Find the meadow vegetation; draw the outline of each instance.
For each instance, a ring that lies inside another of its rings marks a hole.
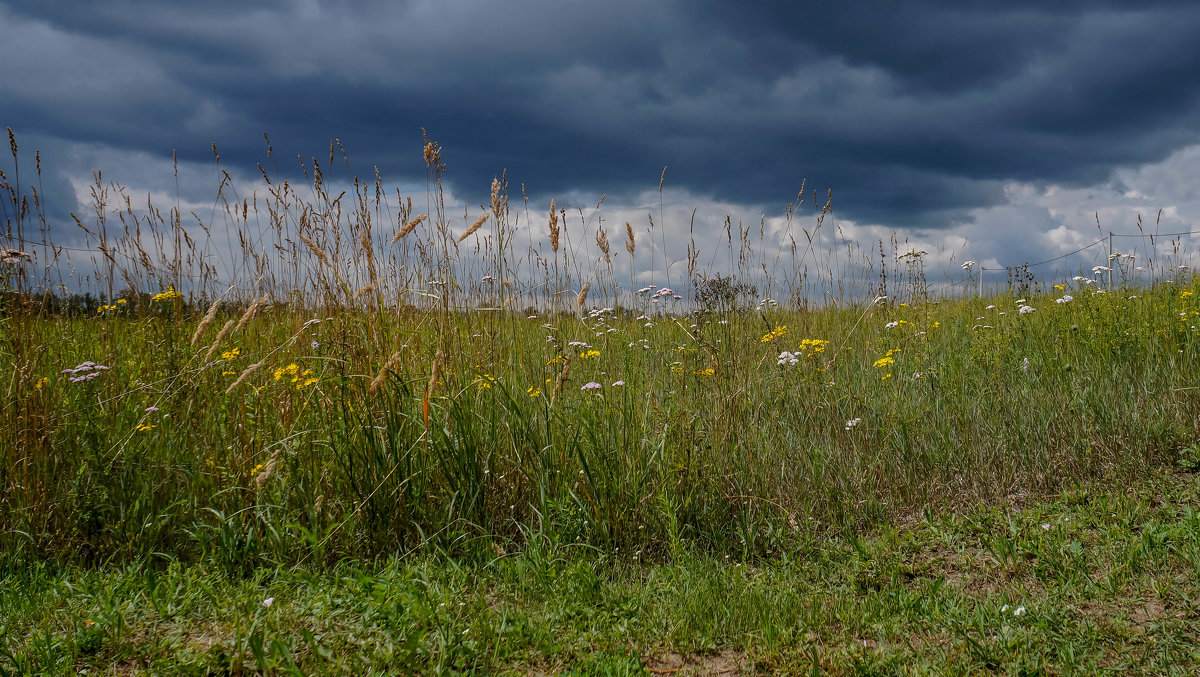
[[[1196,657],[1194,625],[1200,526],[1190,508],[1200,456],[1200,283],[1186,266],[1118,257],[1070,279],[1026,280],[979,297],[964,263],[965,284],[935,294],[926,279],[925,254],[891,242],[833,261],[816,256],[830,201],[810,198],[812,221],[800,224],[804,191],[785,212],[804,240],[724,221],[721,256],[686,241],[686,274],[670,268],[661,224],[609,233],[599,215],[510,199],[508,182],[498,176],[479,214],[447,215],[441,148],[427,141],[425,209],[374,181],[330,177],[344,154],[304,164],[304,187],[262,172],[266,194],[242,195],[224,170],[209,219],[139,204],[97,172],[90,217],[74,215],[74,237],[51,225],[32,182],[4,174],[0,320],[3,417],[0,441],[0,670],[22,672],[130,662],[148,668],[357,672],[406,665],[419,670],[499,670],[516,665],[607,674],[689,669],[695,655],[724,656],[742,669],[868,671],[960,659],[968,671],[1025,665],[1156,669]],[[1105,625],[1089,604],[1118,606],[1152,590],[1186,613],[1153,613],[1154,632]],[[1136,662],[1118,648],[1160,637]]]

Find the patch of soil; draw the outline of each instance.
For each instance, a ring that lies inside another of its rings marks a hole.
[[[710,676],[729,676],[740,675],[747,667],[748,662],[745,655],[731,650],[723,650],[714,654],[706,655],[683,655],[676,652],[670,652],[647,658],[644,663],[648,674],[655,675],[688,676],[698,675]]]

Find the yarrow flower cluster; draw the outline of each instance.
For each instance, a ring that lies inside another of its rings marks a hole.
[[[970,271],[978,263],[973,260],[968,260],[961,265],[962,270]]]
[[[848,431],[850,430],[862,422],[861,417],[857,417],[846,421],[844,429]]]
[[[1072,295],[1066,294],[1061,297],[1055,300],[1056,303],[1061,304],[1069,303],[1074,300]]]
[[[1021,305],[1018,309],[1019,313],[1023,315],[1035,312],[1036,309],[1034,307],[1027,305]]]
[[[7,264],[17,264],[22,262],[31,260],[32,258],[30,254],[26,252],[14,249],[4,248],[0,248],[0,262]]]
[[[602,388],[601,384],[596,382],[588,382],[581,387],[581,391],[587,391],[598,390]]]
[[[108,366],[97,364],[91,361],[86,361],[73,368],[64,369],[61,373],[66,374],[72,374],[69,380],[72,382],[80,382],[89,381],[99,376],[101,372],[109,370]]]

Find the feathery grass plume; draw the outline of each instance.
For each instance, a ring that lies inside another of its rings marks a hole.
[[[625,225],[626,231],[625,250],[631,255],[633,255],[635,251],[635,242],[634,233],[631,224],[627,221]]]
[[[560,228],[558,221],[558,214],[556,208],[555,201],[552,199],[549,212],[549,235],[552,252],[558,253],[559,245]]]
[[[225,391],[226,396],[234,390],[246,380],[251,375],[263,366],[266,360],[265,359],[246,367],[234,382],[230,384]]]
[[[320,261],[328,263],[327,257],[324,251],[309,238],[302,234],[298,234],[298,236],[314,253]]]
[[[210,361],[217,352],[219,347],[222,342],[232,330],[235,325],[235,320],[229,319],[219,332],[214,341],[211,345],[204,358],[205,361]]]
[[[428,217],[428,213],[423,213],[412,219],[399,230],[392,238],[391,243],[393,244],[410,233],[421,223]]]
[[[445,353],[440,347],[436,352],[430,379],[427,385],[422,405],[423,422],[427,430],[429,425],[430,400],[430,396],[437,383],[440,372],[445,359]]]
[[[376,284],[375,282],[371,282],[364,285],[354,292],[353,297],[354,299],[360,298],[374,291]]]
[[[567,355],[565,359],[561,370],[556,380],[551,396],[551,406],[561,391],[563,385],[565,384],[569,377],[570,364],[572,360],[573,355]]]
[[[585,304],[591,287],[591,282],[589,281],[584,284],[579,293],[576,300],[577,307],[580,308]]]
[[[263,486],[270,477],[277,465],[279,458],[279,453],[278,449],[259,470],[254,476],[254,481],[257,489],[261,490]]]
[[[604,256],[607,262],[611,262],[611,249],[606,230],[600,225],[596,238],[596,242],[598,247]]]
[[[239,331],[266,305],[269,300],[269,294],[264,294],[261,298],[252,303],[247,309],[235,326],[234,331]]]
[[[208,310],[198,325],[189,344],[194,347],[205,330],[214,320],[221,303],[220,298],[211,304]]]
[[[502,185],[498,177],[494,177],[491,186],[491,202],[490,202],[492,211],[497,217],[499,220],[500,212],[502,207],[501,194]]]
[[[402,360],[402,351],[398,351],[393,353],[380,370],[376,377],[372,380],[368,387],[367,392],[368,397],[372,397],[377,394],[386,380],[388,373],[395,370]]]
[[[474,221],[466,231],[456,240],[456,244],[460,243],[479,230],[486,221],[489,215],[489,214],[485,212],[478,219]]]

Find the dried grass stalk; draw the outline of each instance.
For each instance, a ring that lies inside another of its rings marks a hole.
[[[393,244],[410,233],[421,223],[428,217],[428,213],[423,213],[412,219],[400,229],[392,239],[391,242]]]
[[[488,213],[483,213],[477,220],[473,222],[467,230],[456,240],[456,244],[461,242],[480,229],[487,219],[489,215]]]
[[[232,330],[235,324],[235,320],[229,319],[219,332],[214,341],[211,345],[205,356],[205,361],[211,360],[216,353],[222,342]]]
[[[309,238],[302,234],[297,236],[310,248],[320,261],[328,263],[328,259],[325,252],[314,242]]]
[[[214,320],[220,306],[221,301],[218,299],[212,303],[197,327],[189,344],[194,347],[197,343],[205,330]]]
[[[630,223],[626,221],[626,233],[625,250],[631,255],[633,255],[635,250],[635,241],[633,229]]]
[[[382,387],[387,377],[388,373],[394,371],[400,363],[402,359],[402,351],[398,351],[393,353],[370,384],[367,390],[368,397],[372,397],[376,395]]]
[[[581,308],[586,302],[591,285],[590,281],[584,284],[577,297],[576,301],[577,307]]]
[[[269,294],[263,296],[250,305],[236,324],[234,331],[240,331],[261,309],[266,306],[269,300]]]
[[[228,395],[244,382],[248,377],[254,373],[264,365],[267,360],[264,359],[247,367],[229,387],[225,390],[225,394]]]
[[[567,355],[564,361],[563,366],[555,382],[551,397],[551,403],[552,405],[561,391],[563,385],[565,384],[569,377],[569,369],[572,359],[572,355]]]
[[[552,251],[557,253],[559,246],[560,229],[558,221],[558,215],[554,200],[552,199],[549,215],[549,235]]]

